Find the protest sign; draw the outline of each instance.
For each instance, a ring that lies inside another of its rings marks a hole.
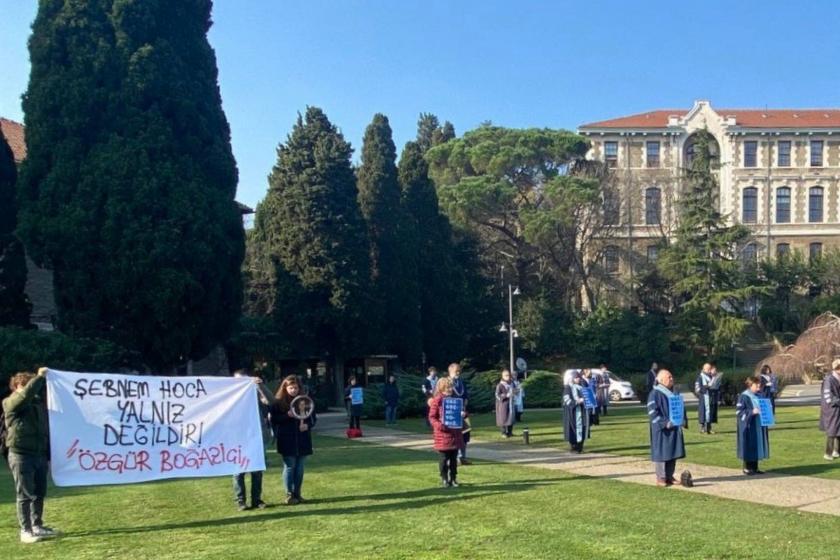
[[[685,419],[685,410],[684,401],[682,395],[671,395],[668,397],[669,403],[669,420],[673,426],[678,427],[683,426]]]
[[[759,398],[758,401],[759,405],[760,423],[762,427],[767,427],[774,426],[775,422],[771,400],[766,398]]]
[[[353,405],[362,405],[364,400],[363,397],[363,388],[359,387],[353,387],[350,389],[351,403]]]
[[[462,416],[463,406],[463,399],[459,398],[444,398],[442,403],[444,416],[443,423],[446,427],[453,428],[463,428],[463,420]]]

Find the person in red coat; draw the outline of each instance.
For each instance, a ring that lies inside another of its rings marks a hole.
[[[429,408],[428,419],[433,428],[434,442],[434,449],[440,453],[439,469],[442,486],[449,487],[458,486],[457,477],[457,458],[459,448],[463,447],[463,433],[462,428],[448,427],[444,423],[443,399],[453,395],[453,387],[451,378],[441,378],[437,382],[434,395],[428,402]],[[462,410],[462,417],[466,417],[466,412]]]

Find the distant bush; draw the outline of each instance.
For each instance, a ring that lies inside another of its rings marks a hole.
[[[562,406],[563,382],[562,375],[558,373],[543,371],[534,371],[529,374],[528,378],[523,381],[523,386],[525,393],[525,404],[526,408],[553,408]]]

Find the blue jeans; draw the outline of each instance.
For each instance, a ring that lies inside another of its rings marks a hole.
[[[257,506],[261,501],[263,471],[256,471],[251,473],[251,500],[252,506]],[[245,477],[247,473],[240,473],[232,476],[236,502],[242,504],[246,503],[246,488]]]
[[[283,458],[284,467],[283,472],[283,480],[287,494],[291,494],[300,498],[302,484],[304,473],[304,465],[306,456],[290,456],[284,455]]]
[[[32,455],[20,454],[10,451],[8,455],[8,462],[15,484],[17,513],[20,529],[30,531],[34,527],[42,527],[42,518],[47,485],[48,458],[44,455]]]
[[[387,405],[385,407],[385,415],[386,423],[392,424],[396,422],[396,415],[397,409],[396,405],[393,406]]]

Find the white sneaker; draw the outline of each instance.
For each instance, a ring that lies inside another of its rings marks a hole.
[[[22,530],[20,532],[20,540],[22,543],[29,544],[38,542],[42,540],[42,537],[35,535],[32,531]]]
[[[59,532],[50,527],[44,526],[35,526],[32,530],[32,534],[38,537],[43,538],[49,538],[58,536]]]
[[[828,454],[824,454],[824,459],[830,461],[831,461],[835,458],[833,456]]]
[[[835,458],[840,458],[840,452],[836,451],[835,450],[832,454],[832,457]]]

